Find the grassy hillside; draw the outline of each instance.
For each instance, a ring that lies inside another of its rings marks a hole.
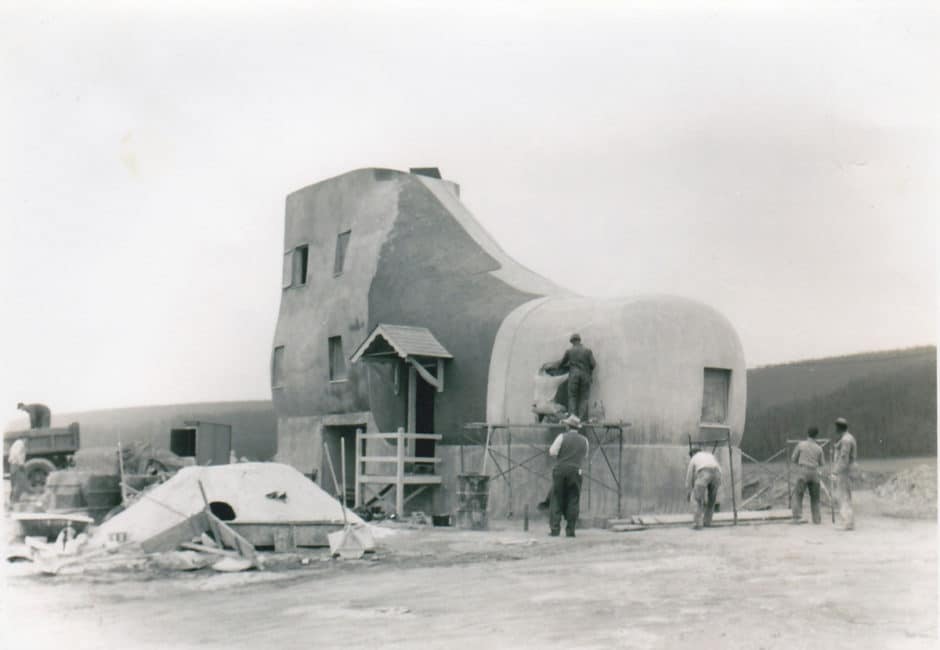
[[[936,347],[913,349],[809,361],[749,370],[748,412],[742,449],[762,459],[782,447],[786,439],[803,437],[807,426],[819,426],[824,437],[833,435],[832,421],[838,416],[846,417],[859,443],[860,456],[869,458],[937,454],[936,383]]]
[[[803,361],[755,368],[748,371],[748,410],[757,413],[772,407],[794,401],[824,396],[846,385],[852,381],[891,374],[924,362],[936,363],[936,346],[924,346],[913,348],[860,354]]]
[[[230,424],[233,429],[233,447],[239,457],[244,456],[254,460],[268,460],[275,454],[277,445],[276,420],[271,403],[267,401],[246,401],[150,406],[57,414],[53,413],[52,426],[62,426],[74,421],[79,422],[81,430],[81,443],[83,448],[106,446],[116,446],[119,439],[124,443],[136,441],[149,442],[158,447],[169,448],[169,429],[182,425],[184,421],[198,420]]]

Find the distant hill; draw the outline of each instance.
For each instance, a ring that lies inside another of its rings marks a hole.
[[[842,415],[849,420],[851,432],[857,436],[861,457],[876,457],[937,454],[936,383],[936,347],[916,348],[814,360],[752,369],[748,373],[748,411],[742,450],[762,459],[782,447],[786,438],[801,438],[809,425],[819,426],[823,437],[832,435],[832,421]]]
[[[52,426],[63,426],[74,421],[80,424],[82,448],[116,446],[119,439],[124,443],[137,441],[152,443],[155,447],[169,448],[169,429],[182,425],[184,421],[205,421],[229,424],[233,427],[233,447],[239,457],[245,456],[253,460],[270,460],[277,450],[277,433],[276,418],[270,401],[243,401],[233,402],[198,403],[124,408],[56,414],[52,413]]]

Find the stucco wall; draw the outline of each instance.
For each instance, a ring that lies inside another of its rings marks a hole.
[[[435,431],[442,434],[447,442],[459,442],[463,425],[470,421],[480,421],[485,417],[486,389],[492,345],[500,325],[508,313],[534,297],[496,277],[492,272],[501,271],[507,277],[528,278],[523,269],[514,276],[506,275],[506,264],[500,264],[444,205],[437,194],[429,190],[425,180],[405,174],[402,179],[397,218],[380,252],[377,271],[369,293],[369,329],[382,322],[427,327],[455,358],[446,364],[444,392],[435,395]],[[389,380],[373,374],[370,401],[378,425],[389,432],[405,424],[401,395],[395,397]],[[527,286],[536,284],[529,278]]]
[[[590,398],[602,400],[607,419],[631,422],[627,440],[633,444],[685,444],[688,434],[699,436],[705,367],[725,368],[732,370],[727,423],[732,427],[734,444],[739,445],[744,423],[746,398],[746,367],[740,342],[730,323],[716,311],[699,303],[674,297],[654,296],[617,300],[597,300],[581,298],[548,298],[525,304],[506,319],[497,336],[490,370],[487,416],[490,422],[526,423],[535,421],[531,410],[536,372],[544,362],[561,359],[571,332],[580,332],[585,345],[592,349],[598,362]]]
[[[364,424],[366,432],[377,432],[374,418],[370,412],[353,412],[340,414],[288,417],[278,418],[278,450],[274,460],[294,467],[303,473],[310,475],[315,469],[318,474],[318,483],[331,493],[333,489],[331,479],[327,478],[324,465],[323,426],[347,426]],[[354,477],[347,477],[347,484],[352,487]],[[347,453],[353,454],[355,449],[347,449]]]
[[[285,380],[282,387],[272,387],[274,408],[279,418],[343,412],[369,410],[368,393],[363,369],[349,366],[347,381],[329,382],[328,337],[341,335],[346,356],[367,334],[369,288],[376,270],[381,246],[393,224],[397,208],[399,186],[394,173],[384,176],[380,170],[359,170],[297,191],[287,197],[284,251],[289,252],[302,243],[309,246],[307,284],[283,289],[273,346],[285,345]],[[333,273],[337,234],[352,230],[343,273],[336,278]]]

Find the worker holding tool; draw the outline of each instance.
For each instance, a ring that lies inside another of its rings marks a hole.
[[[562,422],[568,426],[568,430],[558,435],[549,449],[549,455],[557,459],[552,475],[553,484],[550,502],[550,536],[560,535],[560,526],[562,515],[566,521],[566,537],[575,537],[575,529],[580,509],[580,492],[582,481],[583,465],[589,450],[589,440],[580,433],[581,421],[577,415],[570,415]]]
[[[589,414],[588,408],[593,372],[596,366],[594,355],[590,349],[582,345],[580,335],[576,333],[570,336],[571,347],[567,350],[558,365],[561,370],[568,373],[568,412],[572,415],[576,415],[583,421],[587,421]]]
[[[847,421],[840,416],[835,422],[837,432],[841,437],[835,444],[834,449],[833,470],[834,490],[838,504],[842,530],[853,530],[855,525],[851,489],[851,472],[856,471],[857,445],[855,437],[849,432]]]
[[[791,462],[795,464],[797,469],[797,480],[792,508],[793,524],[804,523],[802,517],[802,506],[804,493],[808,488],[810,496],[812,520],[814,524],[821,524],[820,503],[820,482],[819,469],[824,463],[824,453],[822,448],[816,441],[819,432],[817,427],[810,427],[807,432],[807,438],[797,444],[791,457]]]
[[[697,447],[691,447],[689,453],[691,458],[687,467],[686,486],[690,493],[690,499],[695,505],[693,529],[700,530],[703,526],[710,527],[717,497],[717,493],[721,483],[721,470],[720,465],[714,455]]]

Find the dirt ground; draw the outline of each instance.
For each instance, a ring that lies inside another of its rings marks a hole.
[[[44,577],[17,575],[14,565],[7,565],[0,639],[2,647],[133,648],[183,648],[188,647],[265,648],[746,648],[750,650],[809,648],[935,648],[937,631],[937,522],[884,517],[871,492],[858,493],[858,530],[844,533],[828,525],[763,524],[697,531],[675,528],[623,533],[584,529],[576,539],[548,538],[544,521],[535,521],[529,533],[522,533],[520,522],[501,522],[485,533],[447,529],[402,530],[383,540],[375,559],[347,562],[327,559],[324,552],[284,558],[265,571],[222,575],[206,569],[193,573],[159,573],[138,568],[68,576]]]

